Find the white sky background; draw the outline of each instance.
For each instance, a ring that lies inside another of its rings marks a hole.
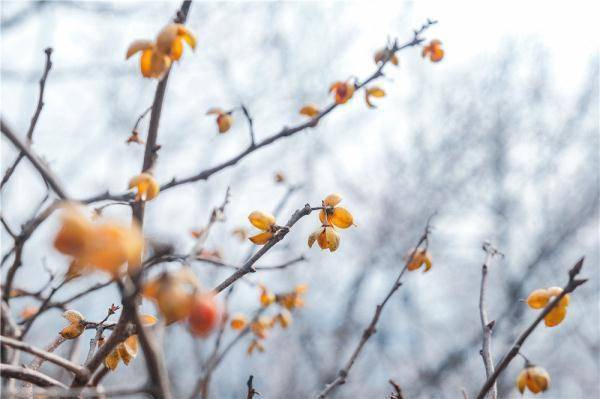
[[[574,96],[585,82],[591,61],[598,63],[600,5],[594,1],[396,2],[287,2],[280,7],[272,26],[258,26],[270,3],[193,3],[189,23],[199,40],[195,54],[187,50],[171,75],[159,136],[162,147],[156,173],[160,182],[188,175],[234,155],[247,144],[246,122],[238,114],[236,126],[227,135],[217,136],[213,120],[203,114],[208,107],[247,104],[254,117],[259,140],[276,131],[282,126],[300,121],[295,111],[307,100],[325,104],[329,82],[355,75],[362,79],[373,72],[372,53],[383,45],[388,35],[404,40],[428,17],[440,21],[424,36],[440,39],[447,54],[443,62],[434,65],[421,60],[418,48],[401,53],[401,69],[389,69],[389,79],[381,82],[388,94],[375,111],[366,110],[360,97],[320,124],[319,128],[277,143],[208,181],[167,192],[147,207],[147,231],[150,236],[176,240],[183,251],[189,246],[188,229],[199,227],[208,217],[209,208],[220,201],[226,185],[233,183],[233,202],[228,211],[229,222],[220,233],[245,222],[246,214],[256,208],[271,209],[284,190],[272,185],[273,170],[282,169],[295,181],[301,181],[305,171],[338,165],[330,174],[327,168],[319,181],[308,182],[305,190],[291,201],[282,218],[299,204],[316,203],[330,191],[339,191],[337,179],[353,176],[377,193],[384,183],[368,175],[370,165],[390,142],[405,151],[407,139],[402,134],[410,123],[404,106],[413,95],[411,77],[415,76],[429,84],[422,96],[439,97],[444,75],[467,70],[478,76],[502,53],[519,44],[519,51],[544,49],[539,62],[550,73],[557,96]],[[124,51],[131,39],[152,38],[172,15],[179,2],[119,3],[118,8],[138,7],[141,11],[129,17],[93,14],[60,7],[39,14],[1,37],[2,116],[19,134],[24,135],[37,100],[37,84],[43,65],[43,47],[53,46],[53,68],[48,79],[45,106],[34,136],[34,148],[42,154],[75,197],[89,196],[106,190],[122,192],[130,176],[139,172],[143,148],[122,145],[137,116],[151,103],[156,82],[140,78],[137,58],[124,62]],[[439,269],[463,265],[480,259],[479,243],[490,235],[485,221],[467,215],[461,225],[441,225],[438,234],[457,246],[436,249]],[[309,299],[317,306],[342,291],[347,276],[342,268],[363,253],[352,244],[364,239],[360,232],[344,231],[340,250],[333,257],[314,250],[308,253],[314,264],[328,272],[310,274],[328,288]],[[15,227],[23,221],[44,193],[37,175],[23,161],[2,197],[3,213]],[[40,286],[40,252],[48,254],[51,267],[61,271],[66,262],[54,254],[47,239],[57,226],[53,219],[38,232],[17,283],[33,287]],[[358,197],[349,193],[343,200],[366,230],[371,212]],[[419,292],[430,284],[444,284],[449,292],[463,281],[433,274],[430,281],[411,281]],[[2,139],[2,172],[15,157],[14,148]],[[93,317],[103,317],[104,304],[90,299],[82,303]],[[290,242],[305,242],[305,233],[313,228],[312,220],[290,234]],[[293,271],[273,283],[282,289],[304,277]],[[283,44],[297,49],[299,55],[280,62],[277,49]],[[2,19],[23,7],[23,2],[2,2]],[[229,237],[226,260],[237,260],[247,249],[237,249]],[[387,286],[389,276],[381,274],[372,285],[370,293]],[[424,292],[422,305],[443,295],[445,291]],[[432,317],[440,325],[454,314],[441,310]],[[97,62],[98,66],[70,78],[70,74]],[[112,208],[106,213],[123,217],[128,210]],[[320,153],[325,160],[311,163],[311,151]],[[275,253],[265,265],[290,257]],[[576,160],[563,162],[567,177]],[[2,231],[2,253],[10,238]],[[520,181],[510,181],[510,189],[519,189]],[[229,61],[227,73],[222,72],[222,60]],[[365,318],[370,314],[371,303],[365,305]],[[306,23],[312,15],[318,26]],[[209,275],[205,278],[218,280],[221,275]],[[144,137],[147,121],[142,127]]]

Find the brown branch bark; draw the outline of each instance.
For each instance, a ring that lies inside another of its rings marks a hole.
[[[51,56],[53,50],[49,47],[44,50],[46,57],[44,72],[39,82],[39,91],[38,102],[30,123],[30,125],[26,136],[28,147],[32,144],[33,133],[45,102],[43,100],[45,91],[46,81],[52,65]],[[0,184],[1,189],[8,181],[16,168],[25,155],[24,151],[21,151],[11,166],[6,171]]]
[[[61,367],[72,372],[77,376],[84,377],[89,375],[88,369],[70,361],[62,357],[35,347],[18,340],[0,335],[0,344],[9,346],[14,348],[34,355],[44,359]]]
[[[53,387],[68,388],[64,384],[38,371],[12,365],[4,364],[0,364],[0,376],[7,378],[12,378],[43,387]]]
[[[524,343],[529,336],[552,309],[556,307],[562,298],[566,295],[572,292],[578,287],[586,282],[588,279],[580,279],[576,278],[583,266],[584,259],[583,257],[569,270],[569,280],[563,289],[563,292],[552,300],[537,317],[519,336],[503,357],[490,377],[486,381],[477,395],[475,399],[484,399],[487,393],[495,383],[499,376],[507,367],[517,354]]]

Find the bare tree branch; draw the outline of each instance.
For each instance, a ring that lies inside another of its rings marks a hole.
[[[495,320],[489,321],[486,306],[485,297],[488,272],[488,268],[494,255],[499,254],[499,253],[490,243],[486,242],[483,246],[483,248],[486,253],[486,258],[482,267],[482,276],[480,290],[479,311],[483,334],[483,341],[480,353],[483,359],[487,379],[494,373],[494,368],[491,351],[491,344],[492,332],[495,322]],[[490,398],[496,399],[497,395],[497,389],[495,383],[490,390]]]
[[[0,364],[0,376],[7,378],[12,378],[43,387],[53,387],[68,388],[64,384],[40,372],[26,368],[5,364]]]
[[[40,88],[37,106],[33,116],[32,117],[26,137],[28,146],[31,146],[32,142],[33,133],[44,104],[43,100],[46,82],[50,70],[52,66],[51,56],[53,49],[49,47],[44,50],[46,57],[46,61],[44,71],[39,83]],[[22,151],[21,151],[11,166],[6,171],[0,184],[1,189],[8,181],[21,160],[26,154]]]
[[[477,395],[475,399],[484,399],[487,393],[494,384],[501,373],[505,370],[512,360],[518,353],[523,344],[529,336],[550,311],[555,308],[564,296],[572,292],[578,287],[586,282],[588,279],[580,279],[576,278],[583,266],[584,256],[569,270],[569,280],[563,289],[562,293],[554,298],[544,309],[532,323],[522,332],[497,365],[495,370],[489,378],[485,382],[483,386]]]
[[[0,336],[0,344],[9,346],[22,351],[27,352],[44,359],[61,367],[72,372],[76,375],[82,377],[86,377],[89,373],[87,369],[62,357],[35,347],[20,341],[8,337]]]
[[[406,271],[416,252],[420,246],[424,243],[426,249],[430,230],[430,217],[426,225],[425,230],[411,254],[408,258],[404,266],[401,270],[394,283],[381,303],[377,306],[374,314],[368,326],[363,332],[358,344],[352,353],[349,360],[343,368],[338,371],[338,375],[331,383],[327,384],[324,388],[318,395],[318,399],[324,399],[338,386],[344,384],[349,373],[364,346],[369,339],[376,331],[376,326],[379,320],[384,307],[389,300],[402,284],[401,279]]]

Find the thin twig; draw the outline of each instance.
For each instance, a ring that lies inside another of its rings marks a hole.
[[[485,382],[483,386],[477,395],[475,399],[484,399],[487,393],[494,384],[499,376],[507,367],[510,363],[517,355],[524,342],[551,310],[555,308],[564,296],[572,292],[578,287],[586,282],[588,279],[580,279],[576,278],[583,266],[584,256],[576,262],[569,272],[569,280],[560,295],[556,296],[544,309],[538,316],[518,337],[497,365],[495,370],[489,378]]]
[[[324,399],[338,386],[344,384],[349,373],[364,346],[369,339],[376,331],[376,327],[382,313],[384,307],[389,300],[402,284],[401,279],[408,268],[408,266],[412,261],[415,254],[419,247],[423,244],[427,247],[428,243],[428,239],[430,232],[430,222],[433,215],[428,220],[423,234],[420,238],[397,277],[394,283],[381,303],[377,306],[374,314],[368,326],[363,332],[358,344],[352,353],[348,361],[344,367],[338,371],[336,378],[330,383],[326,385],[322,391],[317,395],[318,399]]]
[[[33,133],[44,104],[44,96],[46,81],[52,65],[51,56],[53,49],[49,47],[44,50],[46,57],[44,72],[39,82],[39,91],[38,102],[30,123],[30,125],[26,136],[27,138],[27,143],[30,147],[32,143]],[[26,154],[22,151],[21,151],[11,166],[6,171],[0,184],[0,188],[4,187],[10,178],[12,174],[22,159]]]
[[[254,131],[253,120],[248,110],[245,105],[241,104],[241,108],[246,119],[248,123],[250,138],[250,147],[254,147],[255,145],[255,135]]]
[[[38,371],[22,367],[5,364],[0,364],[0,376],[7,378],[12,378],[23,381],[27,383],[43,387],[53,387],[68,388],[64,384]]]
[[[493,258],[498,252],[490,243],[486,242],[483,246],[483,248],[486,253],[486,258],[482,267],[482,274],[480,290],[479,310],[483,336],[482,348],[480,352],[484,365],[487,379],[494,373],[494,368],[491,351],[491,344],[492,332],[495,322],[495,320],[489,321],[487,311],[485,299],[488,271],[489,266]],[[490,390],[490,398],[496,399],[497,395],[497,389],[495,383]]]
[[[0,128],[3,134],[27,157],[46,182],[47,182],[55,193],[63,200],[68,199],[68,196],[56,177],[50,169],[46,167],[42,161],[33,151],[29,146],[21,142],[14,132],[7,126],[3,119],[0,119]]]
[[[250,375],[248,379],[246,384],[247,388],[248,389],[246,398],[248,399],[252,399],[255,395],[259,395],[260,397],[260,393],[254,389],[253,384],[253,375]]]

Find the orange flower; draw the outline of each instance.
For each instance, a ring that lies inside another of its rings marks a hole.
[[[171,274],[165,273],[147,282],[143,288],[143,295],[146,297],[155,301],[161,314],[165,317],[166,323],[169,324],[183,319],[189,316],[194,302],[195,294],[199,288],[199,282],[193,273],[188,268],[184,268]]]
[[[82,314],[75,310],[67,310],[62,315],[69,323],[69,325],[63,328],[59,333],[63,338],[68,339],[73,339],[79,337],[85,330],[84,318]]]
[[[340,237],[331,225],[322,225],[319,229],[315,230],[308,238],[308,245],[310,249],[316,240],[320,248],[324,250],[328,249],[332,252],[336,251],[339,246]]]
[[[135,199],[137,201],[149,201],[153,199],[157,196],[160,191],[160,187],[158,183],[151,173],[144,172],[136,176],[131,179],[128,187],[131,189],[135,188],[137,191]]]
[[[425,265],[424,272],[429,271],[432,266],[432,259],[430,254],[425,249],[421,250],[417,249],[418,250],[411,250],[406,254],[405,258],[404,258],[406,262],[409,262],[407,266],[408,270],[410,271],[418,269],[424,264]]]
[[[347,228],[353,225],[353,216],[346,208],[336,206],[341,202],[341,197],[337,194],[329,194],[322,202],[323,209],[319,212],[319,219],[323,225],[327,225],[332,224],[336,227],[343,229]]]
[[[534,309],[541,309],[546,307],[552,299],[562,293],[563,289],[559,287],[551,287],[547,289],[537,289],[531,292],[526,301],[529,306]],[[570,302],[570,295],[566,294],[561,300],[544,318],[545,325],[549,327],[553,327],[561,323],[566,316],[568,306]]]
[[[121,359],[126,366],[137,356],[138,350],[138,339],[137,335],[131,335],[122,342],[118,344],[116,348],[107,355],[104,360],[104,364],[109,370],[114,371],[117,367]],[[144,314],[140,316],[143,326],[149,326],[154,325],[158,320],[153,316]],[[100,340],[97,346],[101,346]]]
[[[172,61],[176,61],[180,59],[183,51],[183,46],[182,41],[187,42],[193,50],[196,45],[196,40],[193,34],[184,26],[180,24],[170,24],[160,31],[155,42],[148,40],[137,40],[131,43],[126,52],[126,60],[138,52],[142,52],[140,60],[140,69],[144,77],[161,79],[171,66]]]
[[[424,58],[428,56],[432,62],[438,62],[442,60],[444,56],[444,51],[441,47],[441,43],[438,39],[434,39],[427,45],[423,47],[422,54]]]
[[[234,316],[233,316],[230,322],[230,325],[232,329],[237,330],[241,330],[245,328],[247,324],[247,320],[245,316],[242,314],[238,314]]]
[[[272,238],[277,227],[275,218],[270,214],[264,212],[258,211],[253,211],[248,217],[251,224],[263,232],[257,234],[253,236],[249,237],[249,240],[255,244],[260,245],[264,245]]]
[[[304,306],[304,301],[302,295],[306,292],[307,288],[307,284],[300,284],[295,287],[294,291],[285,294],[277,295],[277,302],[286,309],[290,310]]]
[[[379,64],[387,61],[388,59],[393,65],[398,66],[399,64],[399,60],[395,53],[393,53],[387,48],[383,48],[385,49],[378,50],[374,55],[374,60],[376,64]]]
[[[126,54],[126,59],[128,59],[137,52],[142,52],[140,59],[140,69],[143,76],[147,78],[154,78],[161,79],[171,66],[172,61],[169,56],[157,50],[155,43],[149,40],[137,40],[132,42],[128,48]]]
[[[196,39],[193,33],[182,24],[173,23],[168,25],[159,32],[156,41],[156,47],[158,51],[169,56],[174,62],[180,59],[183,52],[183,40],[194,50],[196,46]]]
[[[219,133],[224,133],[228,131],[233,123],[232,111],[226,112],[219,108],[212,108],[207,111],[207,115],[215,114],[217,117],[216,121],[219,129]]]
[[[141,231],[137,225],[125,226],[115,222],[109,221],[99,224],[94,224],[86,218],[84,214],[73,205],[67,205],[62,216],[62,226],[54,241],[55,248],[62,253],[74,257],[70,270],[75,266],[73,271],[79,273],[89,266],[111,273],[115,276],[119,274],[121,266],[127,262],[132,268],[140,265],[143,248],[143,237]]]
[[[140,144],[144,144],[144,141],[140,139],[140,137],[139,132],[138,132],[135,130],[133,130],[131,136],[126,140],[126,144],[135,143]]]
[[[550,377],[547,371],[542,368],[538,366],[528,365],[521,371],[517,378],[517,387],[522,395],[527,387],[532,393],[536,394],[547,390],[550,384]]]
[[[346,103],[350,99],[351,99],[355,91],[355,87],[353,83],[339,81],[334,83],[330,87],[329,92],[334,93],[335,97],[335,102],[338,104],[342,104]]]
[[[267,307],[273,303],[275,302],[276,296],[271,292],[267,289],[267,287],[262,284],[258,284],[261,291],[260,298],[260,302],[262,307]]]
[[[371,108],[376,108],[376,107],[371,101],[371,97],[380,98],[385,96],[385,91],[382,89],[378,87],[373,87],[365,90],[365,101],[368,107]]]

